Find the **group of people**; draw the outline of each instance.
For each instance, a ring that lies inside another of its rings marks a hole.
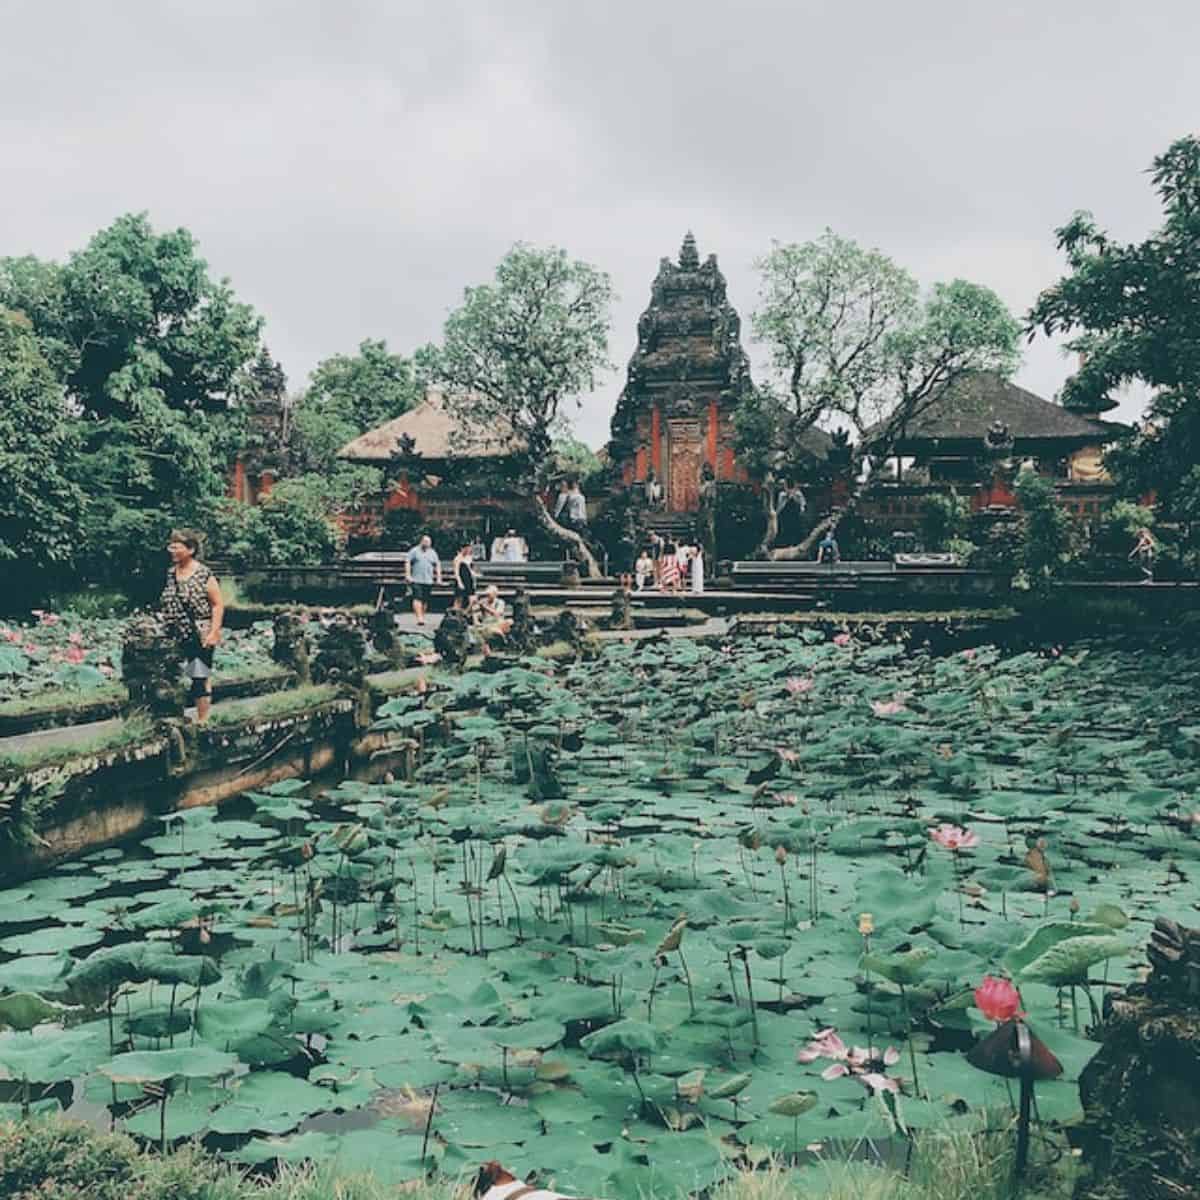
[[[643,593],[649,587],[656,587],[665,593],[678,594],[686,588],[694,594],[701,594],[704,590],[705,565],[703,548],[698,542],[677,544],[668,542],[655,531],[651,531],[649,544],[642,547],[632,566],[632,572],[621,571],[621,585]]]
[[[499,625],[506,621],[505,606],[496,584],[490,584],[480,592],[475,567],[475,547],[472,542],[461,545],[452,562],[453,596],[452,608],[482,625]],[[409,551],[405,558],[405,579],[411,591],[413,610],[418,625],[424,625],[433,586],[443,584],[442,562],[427,533]],[[507,537],[516,538],[510,530]]]

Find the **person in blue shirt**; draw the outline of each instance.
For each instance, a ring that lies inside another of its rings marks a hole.
[[[823,536],[819,543],[817,558],[818,563],[827,562],[832,565],[840,562],[840,552],[836,536],[836,526],[831,526]]]
[[[411,586],[413,609],[418,625],[424,625],[426,612],[435,579],[439,586],[442,582],[442,570],[439,556],[432,546],[432,538],[428,535],[423,535],[418,543],[409,550],[405,560],[406,582]]]

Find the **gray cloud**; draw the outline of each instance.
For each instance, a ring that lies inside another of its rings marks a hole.
[[[1190,51],[1200,34],[1200,9],[1182,0],[1094,0],[1089,6],[940,0],[713,4],[704,0],[622,0],[604,5],[548,0],[443,3],[293,0],[123,0],[119,3],[0,0],[0,252],[61,256],[122,211],[148,209],[157,225],[192,228],[211,264],[267,316],[269,341],[297,387],[318,359],[375,335],[406,351],[433,337],[464,286],[484,280],[513,240],[558,244],[610,271],[618,292],[611,351],[623,368],[659,256],[674,253],[687,227],[723,262],[734,303],[748,316],[757,288],[751,263],[773,240],[805,240],[828,226],[891,253],[925,283],[961,275],[993,286],[1018,314],[1061,270],[1052,232],[1077,207],[1091,207],[1118,236],[1138,237],[1158,220],[1144,171],[1154,154],[1194,126],[1200,93]],[[1068,367],[1055,347],[1041,340],[1028,350],[1020,381],[1047,396],[1056,391]],[[604,440],[621,370],[583,402],[578,428],[594,445]]]

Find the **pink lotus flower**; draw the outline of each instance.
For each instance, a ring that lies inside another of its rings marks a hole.
[[[961,656],[968,661],[972,661],[975,657],[976,651],[972,648],[968,648],[961,651]]]
[[[798,752],[790,749],[781,748],[777,748],[776,752],[781,761],[789,763],[795,763],[799,758]]]
[[[39,624],[50,626],[57,624],[60,620],[59,616],[50,612],[43,610],[32,610],[32,614],[38,618]]]
[[[81,633],[77,631],[72,631],[68,636],[68,640],[71,645],[82,646],[83,644],[83,637]]]
[[[4,630],[4,636],[7,641],[11,643],[21,643],[23,639],[23,635],[19,631],[13,630]]]
[[[415,662],[420,665],[432,665],[441,661],[441,654],[431,651],[419,653],[415,656]]]
[[[975,1006],[989,1019],[1002,1023],[1024,1014],[1020,1009],[1020,997],[1018,991],[1008,980],[988,975],[974,991]]]
[[[793,696],[798,696],[806,694],[813,689],[815,681],[810,677],[789,677],[785,683],[787,691]]]
[[[977,847],[981,843],[977,835],[957,826],[949,824],[943,824],[930,831],[930,837],[935,843],[944,848],[956,853],[960,851]]]
[[[839,633],[833,637],[833,643],[840,647],[845,647],[851,645],[851,635],[848,633]]]
[[[25,643],[22,648],[26,654],[34,654],[38,651],[38,647],[32,643]]]
[[[808,1045],[797,1052],[797,1062],[809,1063],[823,1057],[834,1060],[820,1074],[827,1081],[849,1076],[857,1078],[872,1091],[886,1090],[899,1091],[899,1081],[888,1078],[878,1071],[869,1071],[867,1068],[877,1063],[885,1067],[895,1065],[900,1059],[899,1050],[888,1046],[878,1058],[868,1049],[860,1046],[848,1047],[832,1027],[820,1031]]]
[[[878,717],[888,716],[897,714],[901,712],[906,711],[903,702],[897,699],[889,701],[872,701],[872,707],[874,714]]]
[[[66,661],[72,664],[80,664],[84,662],[86,656],[84,650],[80,646],[72,645],[67,650],[65,656]]]

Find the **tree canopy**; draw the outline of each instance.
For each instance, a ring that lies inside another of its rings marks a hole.
[[[750,393],[735,416],[739,456],[753,473],[770,484],[811,474],[814,462],[813,433],[817,428],[841,427],[854,437],[854,452],[887,455],[906,423],[930,408],[965,375],[984,369],[1008,376],[1018,363],[1019,326],[992,290],[964,280],[935,284],[923,298],[915,278],[885,255],[827,230],[821,238],[802,244],[778,244],[756,264],[761,274],[759,303],[751,318],[754,335],[769,351],[774,379]],[[768,552],[778,532],[776,488],[763,489],[767,523],[761,551]]]
[[[1108,466],[1130,495],[1155,491],[1166,514],[1191,522],[1200,521],[1200,327],[1200,138],[1189,136],[1178,140],[1152,162],[1151,180],[1163,208],[1163,225],[1140,242],[1120,243],[1101,229],[1091,213],[1081,211],[1057,231],[1057,244],[1067,257],[1067,273],[1040,296],[1027,317],[1029,333],[1068,334],[1067,348],[1080,355],[1080,366],[1063,387],[1063,405],[1085,412],[1105,412],[1114,406],[1113,392],[1134,380],[1154,389],[1148,410],[1149,424],[1108,455]]]
[[[612,289],[608,275],[584,262],[571,259],[563,249],[517,245],[499,262],[493,282],[466,289],[463,303],[446,320],[442,345],[425,352],[430,369],[446,387],[448,408],[461,420],[464,441],[494,437],[497,429],[510,431],[513,454],[522,467],[523,481],[541,524],[556,537],[573,543],[593,568],[595,561],[580,537],[552,521],[537,491],[554,467],[553,441],[567,433],[567,407],[594,388],[599,373],[612,367],[607,355]]]
[[[308,470],[331,470],[335,465],[336,451],[353,438],[403,414],[419,402],[424,392],[424,381],[411,360],[388,350],[386,340],[362,340],[355,355],[337,354],[321,361],[312,373],[309,385],[297,404],[294,415],[295,446],[300,463]]]
[[[924,299],[914,277],[885,255],[827,230],[821,238],[802,244],[777,244],[757,265],[761,275],[759,304],[752,316],[753,335],[768,348],[775,379],[751,400],[742,452],[753,467],[787,471],[802,448],[804,434],[815,426],[848,425],[860,443],[869,430],[875,443],[892,442],[904,423],[929,408],[963,375],[985,369],[1009,375],[1018,363],[1019,326],[992,290],[963,280],[935,284]]]
[[[82,509],[83,494],[66,470],[77,448],[77,428],[66,406],[62,387],[40,350],[27,318],[0,308],[0,480],[0,563],[15,562],[47,570],[68,567],[78,548],[76,531]]]
[[[187,518],[203,500],[222,493],[240,422],[231,407],[242,392],[255,386],[249,371],[258,352],[261,318],[235,297],[228,282],[212,280],[191,234],[182,229],[156,233],[145,214],[122,216],[61,264],[28,257],[0,259],[0,306],[24,315],[40,354],[67,398],[77,451],[63,459],[63,470],[87,495],[75,537],[83,550],[81,566],[93,578],[127,581],[157,570],[164,536],[174,521]]]

